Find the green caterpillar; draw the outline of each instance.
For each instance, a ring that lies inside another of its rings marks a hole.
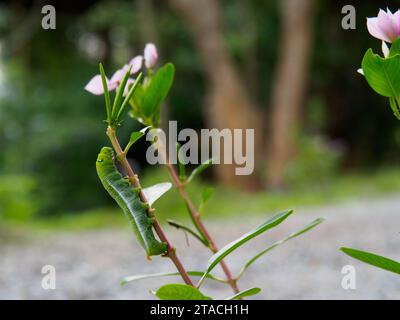
[[[96,169],[99,177],[104,187],[113,199],[116,201],[130,221],[133,227],[135,233],[140,244],[145,250],[148,256],[160,255],[167,252],[167,245],[157,240],[153,234],[151,218],[147,214],[148,204],[142,202],[139,196],[140,190],[139,188],[133,188],[129,180],[123,178],[121,174],[118,171],[114,163],[114,153],[112,149],[108,147],[103,147],[98,156],[96,163]]]

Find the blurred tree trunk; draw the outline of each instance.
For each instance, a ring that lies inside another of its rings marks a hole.
[[[302,110],[305,98],[307,87],[309,62],[310,58],[312,40],[313,10],[313,0],[281,0],[280,4],[282,27],[280,42],[279,57],[277,64],[274,85],[272,95],[270,121],[269,125],[270,133],[266,148],[267,152],[267,185],[272,188],[280,188],[284,186],[284,179],[287,168],[295,153],[295,135],[300,124],[302,116]]]
[[[192,34],[203,65],[208,87],[208,94],[206,102],[206,123],[211,128],[243,129],[250,128],[255,128],[255,153],[260,150],[258,141],[261,136],[259,132],[259,118],[256,110],[241,82],[240,77],[225,47],[221,27],[221,17],[220,8],[217,0],[203,0],[199,1],[187,0],[169,0],[176,10],[181,14]],[[259,186],[254,176],[235,176],[234,165],[217,165],[215,169],[216,176],[219,182],[247,189],[253,189]]]

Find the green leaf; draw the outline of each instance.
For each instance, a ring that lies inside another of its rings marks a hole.
[[[187,180],[188,184],[191,181],[198,175],[210,166],[212,165],[213,161],[213,159],[212,158],[207,160],[200,165],[194,169]]]
[[[385,270],[400,274],[400,263],[391,259],[372,253],[355,249],[343,247],[339,249],[346,254],[356,259],[366,263]]]
[[[255,288],[250,288],[242,291],[232,296],[226,298],[225,300],[238,300],[245,297],[252,296],[258,294],[261,290],[260,288],[254,287]]]
[[[110,97],[108,89],[106,77],[104,69],[102,64],[100,62],[99,66],[102,82],[104,93],[105,103],[106,105],[107,121],[109,125],[111,122],[111,104]]]
[[[204,295],[197,289],[191,286],[184,284],[168,284],[159,288],[155,293],[156,296],[162,300],[211,300],[213,299]]]
[[[164,194],[171,189],[172,185],[171,183],[167,182],[165,183],[160,183],[147,188],[142,189],[142,191],[147,199],[150,206]]]
[[[396,98],[390,97],[392,98],[389,98],[390,105],[393,112],[396,117],[396,118],[400,120],[400,111],[399,102]]]
[[[362,68],[366,79],[370,86],[378,93],[386,97],[393,97],[397,99],[400,97],[400,55],[396,55],[385,59],[373,53],[372,49],[369,49],[366,53],[363,59],[362,64]]]
[[[178,229],[181,229],[186,231],[192,235],[207,247],[209,246],[209,242],[203,237],[199,235],[194,231],[190,228],[184,225],[169,219],[167,221],[169,225],[170,225]]]
[[[160,105],[165,99],[173,83],[175,70],[173,64],[167,63],[162,67],[152,76],[147,78],[144,84],[138,88],[137,93],[133,97],[134,110],[131,115],[147,123],[151,122],[154,127],[158,127],[160,116]]]
[[[180,276],[180,272],[167,272],[165,273],[160,273],[148,274],[129,276],[123,278],[120,283],[122,285],[128,284],[128,283],[140,280],[155,278],[167,277],[174,276]],[[213,274],[209,274],[208,273],[207,278],[221,283],[227,283],[227,281],[226,280],[212,275]],[[187,271],[187,272],[189,276],[200,277],[204,274],[200,271]]]
[[[145,125],[152,125],[152,123],[151,119],[145,119],[142,113],[141,114],[141,110],[140,106],[142,105],[142,102],[145,92],[144,88],[142,84],[138,84],[137,89],[136,87],[135,93],[129,102],[131,106],[131,109],[129,113],[130,116],[135,119],[141,123]]]
[[[400,54],[400,38],[399,38],[395,40],[392,44],[390,48],[389,57],[395,56],[396,54]]]
[[[123,78],[123,79],[118,87],[117,93],[115,98],[114,101],[111,114],[111,119],[114,125],[118,125],[118,115],[120,112],[121,106],[121,102],[125,88],[128,79],[130,75],[130,71],[132,67],[131,65],[126,72]]]
[[[215,190],[215,188],[211,187],[207,187],[202,191],[201,198],[201,202],[199,208],[199,212],[202,213],[204,209],[205,205],[208,201],[213,195]]]
[[[120,108],[116,117],[116,120],[119,121],[123,111],[128,104],[131,99],[135,93],[140,84],[143,75],[144,74],[140,73],[133,84],[129,90],[127,95],[124,100]]]
[[[216,253],[209,259],[206,272],[204,274],[198,285],[199,288],[200,286],[209,272],[222,260],[228,255],[235,250],[245,243],[268,230],[275,227],[281,223],[293,213],[293,210],[289,210],[278,214],[268,220],[264,223],[259,226],[255,229],[247,233],[241,237],[225,246]]]
[[[249,260],[239,273],[237,277],[235,278],[239,279],[251,265],[265,254],[276,247],[296,237],[297,237],[310,230],[322,223],[325,220],[321,218],[318,218],[298,231],[294,233],[291,234],[285,238],[272,244],[272,245],[268,247],[264,250],[259,253]]]
[[[126,147],[125,148],[124,153],[127,154],[132,145],[142,137],[143,137],[148,129],[152,127],[151,126],[147,126],[139,131],[132,132],[130,138],[130,139]]]

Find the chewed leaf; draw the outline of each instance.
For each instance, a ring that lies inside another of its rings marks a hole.
[[[255,288],[250,288],[242,291],[232,296],[225,298],[225,300],[238,300],[245,297],[252,296],[258,294],[261,290],[260,288],[254,287]]]
[[[180,276],[180,272],[167,272],[165,273],[160,273],[148,274],[136,275],[124,277],[121,281],[121,285],[124,285],[128,283],[140,280],[155,278],[167,277],[174,276]],[[215,281],[223,283],[227,283],[227,281],[226,280],[215,276],[211,274],[208,274],[207,278]],[[203,271],[189,271],[187,272],[189,276],[197,277],[201,277],[203,275]]]
[[[244,273],[254,262],[260,258],[265,254],[276,247],[288,241],[289,240],[299,236],[308,231],[312,229],[320,224],[325,220],[321,218],[318,218],[298,231],[291,234],[287,237],[276,242],[271,245],[264,250],[259,253],[249,260],[239,273],[237,277],[238,278],[240,278]]]
[[[350,248],[343,248],[339,249],[346,254],[356,259],[366,263],[385,270],[400,274],[400,263],[396,261],[376,254],[368,252]]]
[[[199,283],[198,286],[199,287],[205,279],[208,273],[212,271],[217,264],[232,252],[247,242],[266,231],[275,227],[281,223],[293,213],[293,210],[289,210],[278,214],[273,217],[255,229],[247,233],[241,237],[234,241],[230,243],[221,249],[210,258],[208,262],[207,269]]]
[[[142,191],[147,199],[150,206],[165,193],[172,188],[172,184],[168,182],[164,182],[166,183],[160,183],[147,188],[144,188]]]
[[[168,284],[159,288],[155,293],[156,296],[162,300],[212,300],[212,298],[206,296],[197,289],[191,286],[183,284]]]

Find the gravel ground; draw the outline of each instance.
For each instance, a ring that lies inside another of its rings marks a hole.
[[[227,260],[235,273],[240,269],[243,258],[250,257],[272,242],[283,237],[317,217],[325,217],[326,221],[312,231],[273,250],[252,266],[241,280],[240,288],[260,286],[263,290],[257,299],[400,299],[400,278],[396,275],[360,263],[344,255],[338,249],[341,245],[371,250],[400,261],[400,197],[390,197],[376,200],[366,199],[333,206],[299,210],[279,227],[259,237],[241,248]],[[171,263],[163,258],[154,258],[152,262],[146,261],[130,230],[126,228],[122,230],[105,230],[33,234],[0,243],[0,299],[153,299],[148,289],[155,289],[161,284],[173,279],[143,280],[121,287],[118,281],[125,275],[169,271],[173,270]],[[262,215],[250,215],[246,219],[208,221],[208,225],[220,244],[229,242],[263,221]],[[192,239],[188,248],[184,235],[167,227],[172,241],[178,245],[178,253],[184,257],[184,264],[194,270],[203,270],[209,253]],[[41,269],[43,265],[53,265],[56,269],[56,290],[44,290],[41,286]],[[356,290],[344,290],[341,286],[342,277],[341,270],[347,263],[356,267]],[[204,286],[204,293],[221,299],[231,292],[223,285],[207,281]]]

